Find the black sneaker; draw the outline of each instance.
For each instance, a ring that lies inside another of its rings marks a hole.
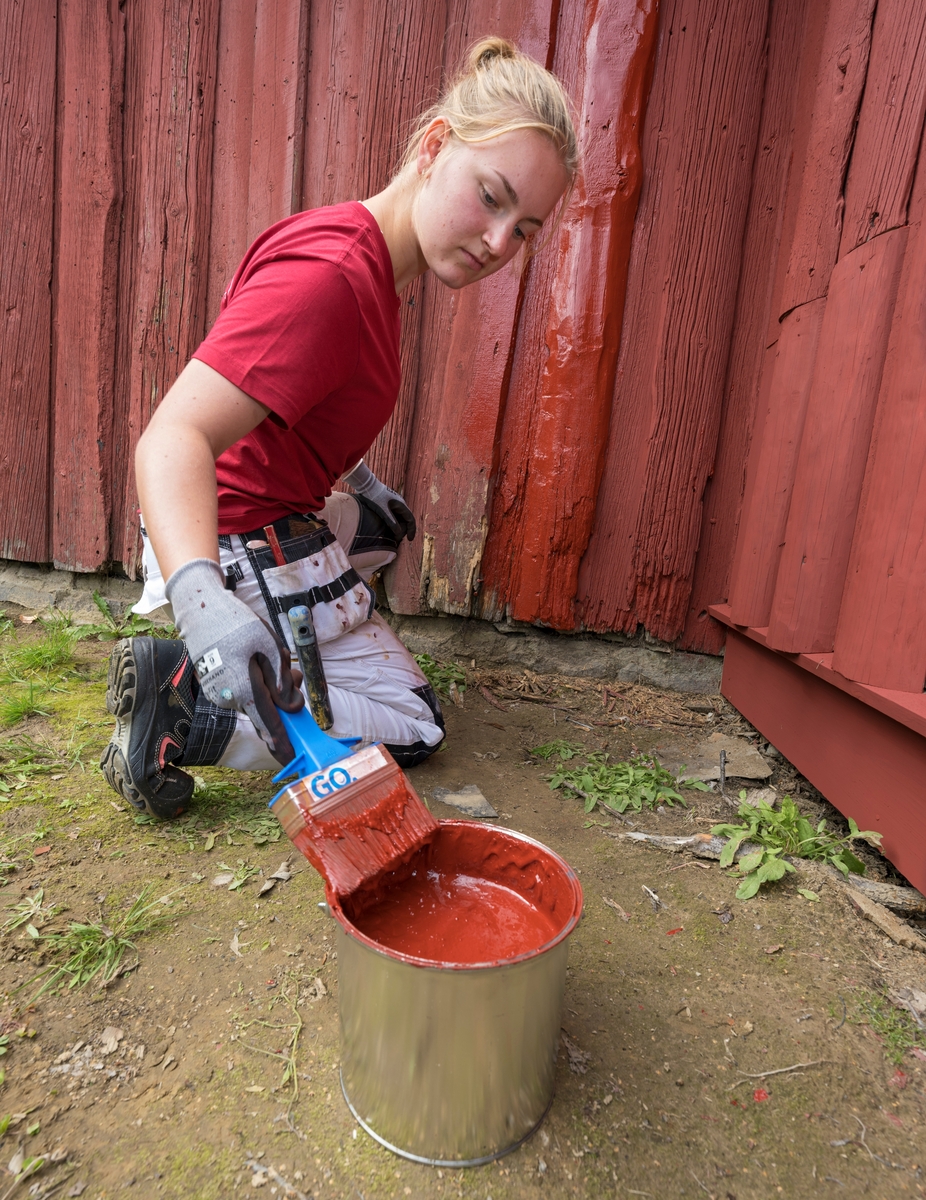
[[[161,818],[177,817],[187,808],[194,789],[194,779],[171,764],[182,756],[194,713],[193,679],[194,671],[184,641],[136,637],[119,640],[111,654],[105,707],[117,720],[115,732],[102,757],[100,767],[109,785],[137,809]]]

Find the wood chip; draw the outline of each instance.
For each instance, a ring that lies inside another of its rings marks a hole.
[[[869,920],[893,941],[899,945],[926,953],[926,940],[897,917],[886,908],[850,887],[846,887],[846,894],[853,907],[860,915]]]

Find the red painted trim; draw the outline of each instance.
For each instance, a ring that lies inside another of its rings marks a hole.
[[[926,890],[926,811],[922,782],[926,774],[926,738],[831,683],[836,681],[813,673],[799,660],[818,656],[787,656],[763,647],[756,631],[731,630],[727,637],[721,693],[784,754],[789,761],[845,815],[853,817],[861,827],[882,833],[884,853],[915,887]]]
[[[832,668],[833,653],[814,654],[804,653],[791,654],[770,650],[774,654],[804,670],[922,736],[926,737],[926,693],[914,693],[880,688],[850,680]],[[714,605],[709,607],[709,614],[735,632],[767,648],[767,629],[737,625],[732,619],[729,605]],[[728,636],[726,644],[729,652],[731,640]]]

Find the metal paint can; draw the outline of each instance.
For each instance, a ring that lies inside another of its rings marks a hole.
[[[438,835],[464,845],[471,859],[478,859],[480,839],[490,848],[481,868],[487,878],[501,881],[555,916],[556,935],[538,949],[501,961],[469,965],[418,960],[375,943],[358,929],[336,899],[329,895],[329,908],[337,924],[342,1089],[349,1108],[362,1127],[381,1144],[405,1158],[437,1166],[464,1167],[492,1161],[517,1148],[540,1125],[551,1103],[570,935],[582,915],[582,892],[574,871],[557,854],[525,835],[472,822],[446,821]]]

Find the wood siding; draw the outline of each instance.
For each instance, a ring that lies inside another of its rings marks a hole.
[[[766,650],[834,654],[834,669],[869,685],[918,692],[926,674],[926,628],[919,599],[926,584],[922,316],[926,12],[901,0],[661,0],[448,0],[447,5],[379,0],[323,7],[308,0],[11,0],[3,9],[2,244],[0,555],[87,571],[119,561],[135,572],[139,541],[131,456],[141,429],[215,316],[223,290],[250,240],[270,223],[300,209],[368,195],[388,181],[411,125],[470,42],[488,31],[506,34],[560,73],[576,101],[585,158],[584,175],[553,242],[523,269],[454,294],[423,277],[403,296],[403,381],[397,411],[368,456],[375,469],[407,494],[422,532],[385,579],[392,608],[654,636],[688,649],[718,651],[724,635],[708,608],[722,602],[731,622],[762,631]]]

